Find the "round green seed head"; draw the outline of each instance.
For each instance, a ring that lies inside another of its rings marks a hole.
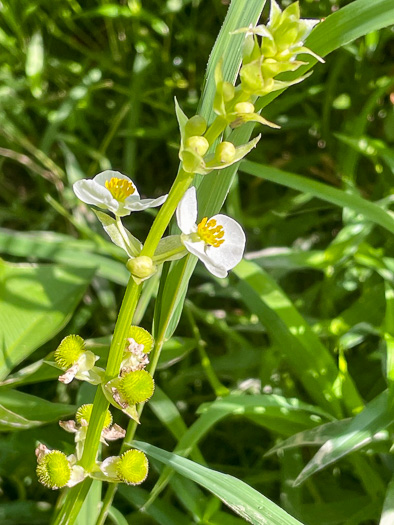
[[[63,369],[67,369],[76,363],[81,356],[85,350],[85,343],[83,339],[78,335],[69,335],[63,339],[56,350],[54,354],[54,358],[57,365]]]
[[[138,344],[144,345],[144,353],[149,353],[153,346],[154,340],[152,336],[148,331],[141,327],[137,326],[131,326],[128,337],[133,339]]]
[[[185,141],[185,147],[194,150],[198,155],[203,156],[204,156],[207,151],[209,147],[209,143],[207,139],[205,137],[199,136],[192,136]]]
[[[71,475],[71,468],[65,454],[58,450],[54,450],[46,454],[39,462],[36,469],[37,476],[40,483],[51,489],[58,489],[64,487],[70,479]]]
[[[199,115],[196,115],[191,118],[188,121],[185,126],[185,133],[189,136],[199,135],[203,135],[206,130],[207,126],[207,122],[206,122],[205,118]]]
[[[81,425],[84,419],[89,425],[93,406],[93,404],[85,404],[78,408],[78,409],[76,413],[76,418],[77,423]],[[103,428],[105,428],[109,427],[112,423],[112,416],[109,410],[107,410],[105,416],[105,418]]]
[[[148,462],[147,458],[143,452],[136,450],[129,450],[120,457],[116,467],[117,474],[120,480],[127,484],[133,485],[137,485],[143,482],[146,478],[148,474]]]
[[[154,391],[154,381],[150,374],[144,370],[138,370],[129,373],[122,378],[119,385],[118,390],[129,405],[135,405],[149,399],[152,395]]]
[[[217,146],[215,153],[215,159],[222,163],[226,163],[231,162],[234,158],[236,151],[235,147],[232,143],[224,141]]]

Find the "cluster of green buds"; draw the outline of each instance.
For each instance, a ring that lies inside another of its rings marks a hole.
[[[63,339],[54,353],[54,361],[48,363],[65,371],[58,380],[66,384],[76,378],[96,385],[100,384],[102,389],[110,403],[138,422],[137,404],[148,401],[154,391],[154,380],[145,368],[149,362],[148,355],[153,347],[154,340],[149,332],[138,326],[131,326],[125,343],[119,376],[106,383],[104,370],[95,366],[99,357],[86,348],[86,342],[78,335],[70,335]],[[148,461],[144,453],[136,450],[129,450],[120,456],[112,456],[101,462],[96,461],[95,466],[87,473],[79,463],[82,457],[93,408],[93,404],[83,404],[76,412],[75,420],[60,421],[59,426],[68,432],[74,434],[75,454],[67,456],[59,450],[50,450],[43,444],[39,444],[36,450],[37,462],[37,475],[40,482],[51,489],[70,487],[82,481],[88,476],[93,478],[117,483],[122,482],[134,485],[144,481],[148,473]],[[110,441],[124,438],[126,434],[125,430],[117,424],[113,424],[111,411],[106,410],[100,437],[100,442],[105,445]]]
[[[217,138],[214,130],[215,126],[221,126],[221,122],[214,122],[212,126],[207,130],[207,125],[205,120],[201,115],[196,115],[188,119],[176,101],[176,113],[181,136],[181,143],[179,154],[183,170],[188,173],[205,175],[215,170],[221,170],[239,161],[249,153],[256,145],[260,138],[260,135],[246,144],[235,148],[233,143],[226,141],[219,143],[214,152],[208,153],[209,148]]]
[[[291,81],[286,81],[275,79],[279,74],[296,70],[306,63],[296,59],[298,54],[308,54],[314,56],[317,60],[324,62],[322,58],[303,45],[305,40],[319,20],[300,19],[299,2],[294,2],[282,12],[275,0],[271,0],[271,7],[268,25],[258,25],[254,27],[239,29],[236,33],[245,32],[246,36],[243,53],[243,63],[240,71],[241,87],[244,94],[252,96],[262,96],[301,81],[306,77],[300,77]]]

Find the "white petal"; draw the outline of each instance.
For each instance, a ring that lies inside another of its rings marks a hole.
[[[167,198],[167,195],[165,195],[155,199],[143,199],[129,203],[127,198],[125,204],[125,208],[132,211],[140,211],[144,210],[148,208],[155,207],[159,206],[163,204]]]
[[[79,372],[83,372],[92,369],[96,362],[98,358],[97,357],[94,353],[88,350],[87,350],[83,352],[83,354],[79,357],[78,362],[79,368]]]
[[[105,187],[105,182],[110,180],[113,178],[124,179],[132,183],[135,188],[134,184],[129,177],[117,171],[111,170],[106,170],[102,172],[96,175],[93,179],[93,181]]]
[[[119,462],[119,457],[117,456],[113,456],[106,458],[100,465],[100,469],[103,474],[109,478],[113,480],[117,480],[118,478],[116,470],[117,463]]]
[[[179,227],[184,234],[189,234],[196,231],[197,209],[197,203],[196,190],[193,186],[185,192],[183,197],[178,205],[176,212],[177,222]]]
[[[218,214],[211,218],[216,220],[217,224],[222,226],[224,230],[224,243],[218,247],[208,246],[206,249],[206,254],[211,262],[212,265],[230,270],[240,262],[243,256],[246,240],[245,235],[240,225],[233,219],[224,215]]]
[[[118,208],[119,204],[112,196],[108,189],[98,183],[94,180],[88,179],[83,179],[74,183],[73,188],[76,195],[79,199],[87,204],[95,205],[99,207],[108,209],[115,213]]]
[[[207,246],[204,241],[195,242],[184,240],[184,245],[187,250],[191,253],[199,258],[204,264],[210,273],[218,277],[227,277],[227,272],[225,268],[221,266],[217,266],[213,260],[207,254]]]
[[[86,475],[84,470],[82,466],[75,465],[71,470],[71,475],[70,479],[67,484],[68,487],[71,487],[83,481]]]

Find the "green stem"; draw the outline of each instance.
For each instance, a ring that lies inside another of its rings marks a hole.
[[[155,251],[171,219],[174,214],[179,203],[184,194],[189,187],[193,179],[194,174],[187,173],[181,168],[174,182],[167,199],[159,211],[152,226],[140,255],[142,256],[153,257]]]
[[[51,525],[68,525],[74,523],[89,491],[93,480],[91,478],[87,478],[82,483],[71,488],[67,493],[64,505],[60,509],[58,513],[53,520]]]
[[[215,118],[215,119],[209,127],[204,136],[208,141],[211,146],[215,141],[223,132],[227,126],[227,121],[222,117],[219,116]]]

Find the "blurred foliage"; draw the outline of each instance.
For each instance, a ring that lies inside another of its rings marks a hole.
[[[214,425],[206,424],[208,435],[198,446],[208,466],[241,478],[306,524],[377,524],[394,467],[390,446],[390,419],[365,429],[369,446],[318,473],[294,489],[292,483],[325,440],[346,433],[342,427],[323,436],[302,436],[304,448],[285,448],[277,455],[263,456],[282,439],[338,418],[353,416],[385,390],[392,369],[394,248],[392,234],[347,207],[340,208],[313,196],[240,171],[227,198],[226,212],[242,223],[247,232],[247,264],[262,272],[258,276],[274,295],[266,294],[245,277],[251,267],[247,265],[224,281],[216,280],[199,264],[192,279],[176,339],[169,342],[156,378],[168,404],[145,411],[137,439],[172,451],[182,433],[196,421],[202,404],[216,399],[202,362],[206,351],[221,382],[230,389],[250,394],[274,394],[317,406],[312,418],[302,406],[299,417],[280,419],[280,409],[266,417],[234,411]],[[91,401],[91,387],[56,385],[46,364],[38,361],[55,349],[62,336],[76,331],[106,352],[127,278],[123,255],[108,243],[93,213],[75,197],[70,187],[74,181],[112,167],[135,179],[143,196],[155,197],[167,192],[178,166],[178,131],[174,111],[174,95],[189,116],[195,114],[207,60],[226,12],[228,2],[216,0],[119,1],[93,0],[16,0],[0,3],[0,255],[10,262],[51,262],[97,272],[65,330],[44,344],[18,367],[1,388],[5,393],[12,383],[23,393],[68,405]],[[276,99],[262,114],[282,126],[280,130],[259,129],[264,135],[249,160],[310,178],[376,203],[385,210],[391,210],[394,167],[394,28],[369,34],[328,56],[324,65],[316,65],[312,76]],[[54,424],[0,435],[1,515],[4,524],[35,523],[48,523],[48,503],[54,504],[57,496],[36,483],[34,449],[37,439],[72,453],[72,440]],[[144,514],[136,513],[159,476],[160,464],[152,461],[152,473],[140,490],[122,489],[114,503],[130,523],[239,523],[218,500],[188,481],[189,500],[177,477]],[[294,357],[293,344],[327,361],[339,374],[335,383],[342,401],[339,413],[319,413],[328,407],[312,393],[306,370]],[[301,1],[302,18],[322,18],[352,1]],[[146,328],[151,327],[156,282],[148,289],[139,313]],[[125,221],[136,237],[144,238],[152,217],[137,213]],[[176,412],[183,430],[176,435],[165,416]],[[159,519],[163,501],[172,507],[171,513]],[[358,440],[349,444],[349,452],[361,447]],[[392,486],[385,503],[393,508]],[[290,304],[291,315],[287,318],[284,305]],[[113,444],[108,453],[118,453]],[[274,337],[282,329],[283,339]]]

